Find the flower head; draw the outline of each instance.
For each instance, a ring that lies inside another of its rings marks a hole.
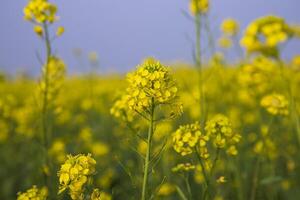
[[[290,26],[286,23],[284,19],[276,16],[265,16],[254,21],[247,27],[244,35],[241,41],[241,45],[245,47],[248,53],[259,52],[269,56],[278,56],[278,45],[286,41],[293,35],[293,31]]]
[[[177,172],[175,173],[179,172],[178,173],[182,172],[186,172],[195,170],[196,166],[190,163],[181,163],[172,168],[172,172]]]
[[[112,199],[111,195],[105,192],[103,192],[98,189],[94,189],[91,195],[91,200],[110,200]]]
[[[219,38],[218,42],[220,47],[225,48],[226,49],[231,47],[232,45],[232,40],[230,38],[226,37],[222,37],[220,38]]]
[[[200,130],[200,126],[199,122],[195,122],[197,123],[180,126],[173,135],[173,146],[174,150],[183,156],[187,155],[192,153],[197,146],[199,144],[200,148],[204,148],[209,138],[206,136],[202,135],[201,131]]]
[[[42,27],[38,25],[36,26],[34,26],[34,31],[38,36],[42,37],[44,33],[44,31]]]
[[[283,95],[274,93],[276,94],[267,95],[262,98],[261,102],[261,106],[265,108],[267,111],[268,112],[273,115],[288,115],[289,111],[288,110],[288,106],[289,104],[287,99]]]
[[[58,37],[62,35],[65,31],[64,27],[63,26],[59,26],[57,29],[56,33],[56,37],[57,35]]]
[[[221,184],[226,182],[226,178],[224,176],[221,176],[215,181],[219,184]]]
[[[231,36],[235,36],[239,31],[239,25],[237,21],[233,19],[229,18],[230,19],[225,19],[222,24],[221,27],[221,31],[226,35]]]
[[[46,200],[48,195],[48,191],[46,187],[40,188],[42,189],[37,188],[37,187],[35,184],[33,187],[29,189],[25,192],[19,192],[18,195],[17,200]]]
[[[202,14],[204,14],[208,12],[209,8],[209,0],[191,0],[190,3],[190,10],[193,15]]]
[[[25,8],[24,9],[24,17],[26,20],[33,21],[33,22],[41,24],[46,23],[52,23],[57,19],[56,12],[57,14],[57,9],[56,5],[53,4],[48,2],[48,0],[29,0],[29,1]]]
[[[95,172],[95,168],[96,162],[91,156],[90,154],[86,155],[79,154],[79,155],[74,156],[70,155],[68,156],[66,161],[65,162],[61,167],[58,173],[60,186],[59,193],[61,193],[67,189],[69,189],[69,193],[72,199],[82,199],[82,192],[84,191],[84,187],[88,182],[88,181]]]
[[[231,155],[235,155],[237,154],[237,150],[236,149],[235,144],[239,142],[241,137],[240,135],[233,132],[232,126],[228,118],[221,114],[217,114],[219,115],[216,115],[210,120],[206,123],[205,129],[207,133],[213,140],[213,144],[218,148],[225,148],[227,149],[227,153]]]
[[[137,67],[137,70],[127,75],[127,80],[129,84],[124,95],[115,104],[111,110],[111,113],[117,117],[124,117],[124,111],[126,111],[126,117],[129,117],[131,113],[143,113],[147,115],[150,111],[153,106],[157,107],[161,105],[165,107],[169,107],[171,109],[170,116],[172,117],[181,113],[181,107],[177,100],[177,88],[175,82],[170,74],[168,69],[158,61],[152,58],[145,60],[142,64]]]
[[[49,59],[48,63],[46,63],[43,67],[42,72],[42,76],[41,80],[39,84],[39,89],[41,94],[47,94],[46,98],[48,99],[48,102],[54,102],[52,101],[56,99],[56,97],[59,92],[61,87],[62,87],[64,80],[66,68],[65,63],[60,58],[53,56],[52,55]]]

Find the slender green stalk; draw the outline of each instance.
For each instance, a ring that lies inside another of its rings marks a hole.
[[[196,155],[199,161],[202,171],[202,173],[203,173],[206,185],[204,190],[202,194],[202,198],[200,199],[205,200],[207,196],[208,195],[210,194],[208,194],[209,190],[208,192],[210,185],[210,179],[207,173],[203,162],[196,148],[195,149]]]
[[[216,50],[214,39],[213,32],[212,34],[211,28],[209,22],[209,18],[206,14],[205,17],[205,24],[204,22],[205,28],[207,32],[209,47],[211,51],[210,54],[211,52],[211,56],[213,56],[215,54]]]
[[[252,184],[250,196],[250,200],[254,200],[256,199],[256,195],[258,184],[259,177],[260,165],[261,160],[259,156],[258,156],[255,162],[255,166],[252,182]]]
[[[44,36],[46,48],[46,67],[44,67],[44,77],[45,88],[44,89],[42,98],[43,98],[41,114],[42,116],[42,120],[41,124],[43,137],[44,151],[45,166],[47,167],[50,173],[51,173],[51,163],[48,154],[49,142],[50,144],[51,136],[49,131],[48,120],[48,110],[49,112],[48,103],[49,105],[48,98],[48,92],[49,83],[48,70],[47,65],[49,64],[51,56],[51,44],[48,29],[48,25],[44,22],[43,26],[45,33],[45,38]],[[45,174],[45,181],[48,188],[50,192],[50,197],[51,199],[52,190],[52,186],[49,174]]]
[[[252,182],[250,197],[250,200],[254,200],[256,199],[256,195],[258,187],[259,176],[260,170],[260,166],[262,161],[261,156],[257,156],[255,163],[255,165]],[[274,117],[271,117],[269,122],[268,125],[268,132],[270,131],[270,127],[272,126],[274,119]],[[263,147],[262,152],[266,151],[265,150],[266,142],[264,137],[261,137],[261,138],[263,142]]]
[[[189,181],[189,176],[187,173],[184,178],[184,179],[186,186],[188,194],[188,199],[192,200],[193,198],[193,197],[190,184]]]
[[[146,200],[147,198],[147,191],[149,171],[150,157],[151,154],[152,138],[154,130],[154,113],[155,109],[154,100],[152,97],[151,104],[150,117],[148,133],[147,140],[147,150],[145,159],[144,164],[144,173],[142,191],[142,195],[141,200]]]
[[[212,167],[210,172],[210,176],[212,177],[214,173],[214,170],[216,166],[217,160],[218,162],[220,152],[220,148],[217,148],[215,157],[213,161]]]
[[[203,85],[203,71],[202,67],[201,50],[201,14],[197,14],[195,17],[195,21],[196,37],[196,50],[195,54],[196,62],[196,67],[198,68],[199,74],[199,93],[200,99],[199,97],[200,103],[200,123],[202,128],[204,127],[205,119],[205,95]]]
[[[284,72],[284,65],[280,58],[280,56],[279,55],[276,59],[279,64],[280,70],[280,75],[282,79],[284,84],[286,85],[286,89],[287,91],[290,104],[291,117],[293,122],[295,126],[296,131],[296,135],[298,142],[298,146],[300,146],[300,126],[299,115],[298,115],[296,102],[295,102],[292,90],[292,88],[287,77],[285,77]]]

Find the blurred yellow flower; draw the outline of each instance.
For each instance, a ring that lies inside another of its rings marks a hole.
[[[84,186],[89,182],[87,181],[93,177],[91,177],[95,172],[95,168],[96,162],[89,153],[87,156],[80,154],[75,156],[69,155],[68,154],[67,159],[65,162],[61,167],[58,173],[60,186],[59,187],[59,194],[61,193],[67,189],[69,189],[69,192],[71,199],[75,200],[80,199],[84,198],[83,197]]]
[[[161,196],[167,196],[175,192],[176,190],[174,185],[170,183],[166,183],[162,184],[158,191],[158,195]]]
[[[33,187],[29,189],[25,192],[24,193],[20,192],[18,194],[17,200],[46,200],[48,195],[48,189],[45,187],[44,187],[40,189],[36,186],[34,185]]]
[[[293,32],[290,26],[286,23],[284,19],[276,16],[264,16],[266,17],[259,18],[253,21],[246,29],[243,37],[241,40],[241,45],[245,47],[248,53],[259,52],[269,56],[278,56],[278,45],[286,41],[293,36]]]
[[[219,184],[221,184],[226,182],[226,180],[224,176],[221,176],[215,181]]]
[[[56,34],[56,36],[61,36],[65,31],[64,27],[63,26],[59,26],[57,29]]]
[[[178,173],[191,171],[195,170],[196,167],[194,167],[196,166],[190,163],[181,163],[172,168],[172,172],[178,172]]]
[[[265,108],[267,111],[268,112],[273,115],[282,115],[284,116],[289,114],[289,110],[288,109],[289,103],[287,99],[283,95],[274,93],[274,94],[264,96],[261,101],[261,106]]]
[[[231,36],[235,36],[239,31],[239,25],[237,21],[233,19],[229,18],[227,19],[226,19],[222,22],[221,27],[221,31],[226,35]]]
[[[220,47],[224,48],[228,48],[232,47],[232,40],[230,38],[226,37],[221,37],[220,39],[219,37],[218,43]]]
[[[42,37],[44,32],[42,27],[38,25],[36,26],[34,26],[34,31],[38,36]]]
[[[98,189],[94,189],[91,195],[91,200],[110,200],[112,199],[111,195],[105,192],[103,192]]]
[[[56,5],[53,4],[48,2],[48,0],[30,0],[24,9],[24,18],[27,20],[42,24],[43,23],[52,23],[57,19],[56,12],[57,14],[57,9]]]
[[[193,15],[202,14],[206,14],[208,12],[209,8],[209,0],[190,0],[190,10]]]

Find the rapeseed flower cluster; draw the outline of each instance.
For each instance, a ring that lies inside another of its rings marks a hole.
[[[289,103],[285,96],[275,93],[273,94],[267,95],[262,98],[261,102],[260,102],[262,107],[264,107],[267,111],[269,113],[272,115],[280,115],[285,116],[289,114],[289,108],[288,110]]]
[[[172,168],[172,172],[178,172],[178,173],[182,172],[186,172],[195,170],[196,166],[190,163],[181,163]]]
[[[240,72],[238,74],[238,80],[242,87],[246,88],[251,94],[255,96],[263,94],[268,90],[270,86],[269,82],[273,80],[276,75],[278,67],[278,66],[273,60],[268,58],[264,56],[259,56],[254,59],[251,63],[245,64],[240,68]]]
[[[38,188],[35,184],[33,187],[29,189],[25,192],[19,192],[18,195],[17,200],[46,200],[48,195],[48,191],[46,187]]]
[[[235,145],[240,141],[241,137],[239,134],[233,132],[232,126],[228,118],[221,114],[217,114],[219,115],[216,115],[211,119],[207,122],[205,128],[206,132],[213,141],[213,143],[218,149],[226,148],[228,154],[233,155],[237,155],[238,152]]]
[[[223,36],[219,38],[218,43],[220,47],[227,49],[227,48],[231,48],[232,46],[232,40],[226,36]]]
[[[124,111],[129,110],[127,117],[131,118],[131,113],[142,113],[148,115],[152,106],[156,107],[162,105],[171,107],[170,117],[181,113],[180,105],[177,100],[178,99],[177,94],[178,89],[177,88],[174,80],[170,74],[168,69],[158,61],[154,59],[150,58],[145,60],[142,64],[138,66],[136,71],[128,74],[127,79],[129,86],[126,90],[126,94],[117,101],[111,110],[112,114],[117,117],[124,116]]]
[[[57,6],[49,2],[47,1],[49,0],[30,0],[27,5],[23,10],[25,17],[26,20],[41,24],[46,23],[54,23],[57,18],[56,14],[57,12]]]
[[[274,160],[278,155],[278,149],[274,140],[270,132],[270,127],[269,127],[266,125],[262,125],[260,128],[259,136],[260,136],[258,140],[254,143],[253,149],[254,153],[260,156],[264,156],[272,160]]]
[[[66,71],[66,67],[64,63],[60,58],[53,56],[52,55],[49,59],[48,63],[46,63],[42,69],[42,75],[41,80],[39,84],[39,90],[40,94],[44,95],[48,102],[53,102],[56,98],[63,84]]]
[[[228,36],[236,36],[234,35],[238,34],[239,30],[239,26],[238,22],[235,19],[229,18],[223,21],[221,25],[221,29],[222,33]]]
[[[222,31],[222,35],[219,39],[218,42],[219,46],[223,48],[228,49],[232,47],[235,40],[234,40],[239,32],[239,25],[237,21],[233,19],[229,18],[223,21],[220,27],[221,31]]]
[[[167,196],[175,192],[176,190],[175,185],[170,183],[164,183],[160,188],[158,192],[156,193],[160,196]]]
[[[47,26],[48,24],[52,24],[56,21],[58,20],[57,11],[57,7],[55,4],[51,3],[47,0],[29,0],[28,4],[25,6],[23,11],[25,20],[29,21],[36,25],[34,27],[34,31],[39,37],[44,37],[45,34],[48,34]],[[61,36],[64,32],[64,28],[65,27],[59,26],[56,32],[56,36]]]
[[[209,8],[209,0],[191,0],[190,3],[190,12],[194,15],[202,14],[206,14],[208,12]]]
[[[245,47],[248,53],[253,53],[257,52],[262,53],[269,56],[278,56],[278,45],[285,42],[293,36],[293,32],[290,26],[286,23],[284,19],[276,16],[265,16],[254,21],[246,28],[245,33],[241,41],[241,45]]]
[[[89,199],[94,200],[110,200],[112,199],[111,195],[105,192],[103,192],[98,189],[94,189],[91,195],[91,198]]]
[[[110,113],[116,118],[120,118],[121,120],[131,122],[133,119],[134,113],[135,112],[129,109],[128,108],[128,102],[130,98],[130,95],[123,95],[121,98],[116,101],[111,109],[110,108]]]
[[[201,123],[197,122],[196,123],[180,126],[173,135],[173,147],[175,151],[183,156],[185,156],[194,152],[195,148],[199,148],[204,150],[201,151],[205,152],[206,147],[206,143],[209,139],[209,137],[201,133],[200,124]]]
[[[85,188],[84,188],[86,184],[88,184],[91,180],[92,176],[95,172],[95,168],[96,162],[91,156],[90,154],[86,155],[81,154],[74,156],[70,155],[68,156],[66,161],[65,162],[61,167],[58,173],[59,181],[60,185],[59,189],[59,193],[63,192],[67,189],[69,189],[69,193],[72,199],[76,200],[81,199],[83,199],[83,195]]]

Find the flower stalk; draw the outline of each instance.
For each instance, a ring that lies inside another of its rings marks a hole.
[[[155,107],[154,100],[152,97],[151,101],[150,116],[150,117],[148,133],[147,140],[147,150],[145,159],[144,164],[144,174],[143,178],[142,195],[141,200],[146,200],[147,198],[147,190],[149,174],[149,167],[151,154],[152,138],[154,131],[154,117]]]

